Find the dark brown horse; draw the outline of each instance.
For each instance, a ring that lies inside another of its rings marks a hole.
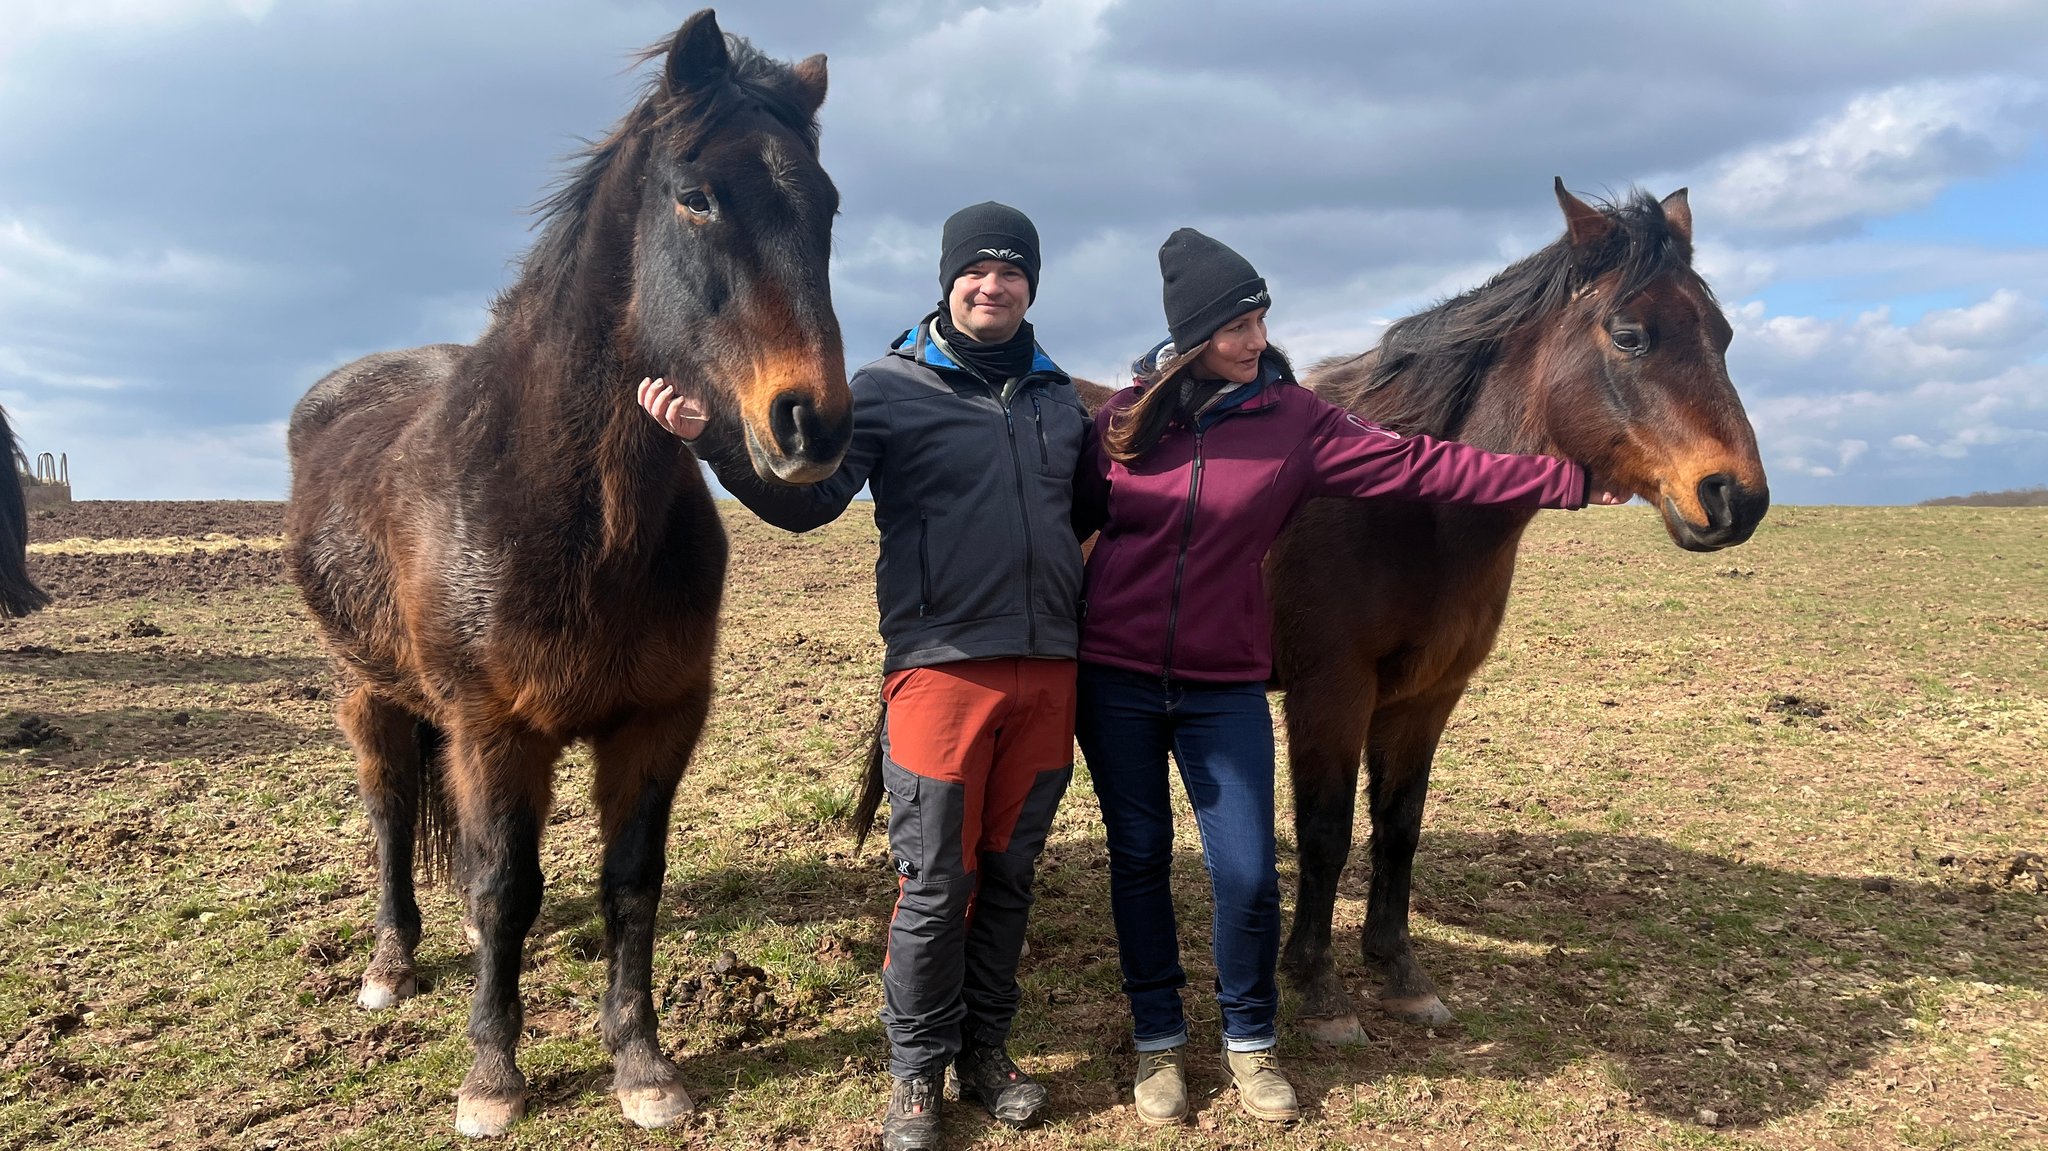
[[[29,576],[25,562],[28,537],[24,479],[27,463],[15,439],[4,409],[0,409],[0,619],[26,615],[46,605],[50,598]]]
[[[808,484],[833,472],[851,435],[851,401],[826,277],[837,192],[819,164],[816,114],[827,89],[822,55],[788,67],[723,34],[707,9],[644,58],[663,60],[641,99],[546,202],[544,230],[478,343],[380,353],[343,367],[316,384],[293,412],[287,566],[323,632],[343,684],[337,718],[359,756],[359,786],[376,836],[381,885],[375,948],[358,1001],[376,1009],[416,992],[415,847],[430,869],[452,854],[479,957],[469,1030],[476,1059],[458,1094],[456,1125],[466,1135],[499,1134],[524,1111],[525,1079],[516,1065],[522,947],[543,895],[538,850],[559,753],[575,739],[593,745],[609,982],[599,1019],[625,1117],[644,1127],[670,1123],[691,1105],[658,1041],[649,981],[672,798],[706,720],[727,545],[696,457],[637,407],[635,385],[657,375],[698,393],[714,412],[701,448],[747,459],[764,479]]]
[[[1477,289],[1393,325],[1372,352],[1316,365],[1306,381],[1327,399],[1380,422],[1497,451],[1569,456],[1656,505],[1676,545],[1705,552],[1745,542],[1769,507],[1766,481],[1749,421],[1727,375],[1723,354],[1733,334],[1706,283],[1692,270],[1691,215],[1683,189],[1660,202],[1639,193],[1616,205],[1594,208],[1556,183],[1567,234]],[[1268,588],[1275,619],[1276,680],[1283,685],[1299,859],[1299,892],[1282,966],[1304,994],[1299,1016],[1305,1030],[1322,1041],[1356,1041],[1363,1033],[1329,950],[1337,882],[1351,848],[1360,759],[1367,767],[1373,865],[1362,954],[1384,977],[1379,1004],[1396,1018],[1428,1025],[1450,1017],[1413,953],[1408,924],[1411,871],[1435,748],[1453,709],[1493,645],[1506,608],[1517,548],[1533,512],[1326,499],[1306,508],[1267,557]]]

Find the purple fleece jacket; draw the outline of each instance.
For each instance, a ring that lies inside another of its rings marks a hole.
[[[1191,428],[1177,423],[1134,465],[1110,460],[1102,444],[1110,419],[1144,394],[1139,386],[1120,390],[1096,414],[1097,431],[1075,477],[1077,523],[1087,507],[1103,518],[1100,537],[1086,566],[1080,659],[1174,678],[1214,682],[1259,682],[1271,676],[1270,619],[1261,564],[1270,546],[1300,507],[1311,498],[1330,496],[1531,508],[1579,508],[1586,502],[1587,476],[1577,463],[1550,457],[1500,454],[1425,436],[1401,436],[1333,405],[1270,369],[1247,398],[1229,397]]]

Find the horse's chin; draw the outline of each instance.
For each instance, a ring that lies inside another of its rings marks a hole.
[[[793,487],[809,486],[825,480],[837,471],[840,461],[840,455],[826,461],[792,458],[770,451],[758,436],[749,421],[745,426],[745,439],[749,460],[757,476],[767,483]]]

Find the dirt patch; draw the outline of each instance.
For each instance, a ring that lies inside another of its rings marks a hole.
[[[132,554],[30,555],[30,574],[57,599],[74,604],[148,597],[170,593],[218,593],[277,584],[286,580],[281,552],[238,547],[216,551],[173,554]]]
[[[283,530],[285,504],[281,501],[79,501],[32,512],[28,526],[31,543],[75,538],[106,539],[199,536],[216,533],[248,538],[279,535]]]

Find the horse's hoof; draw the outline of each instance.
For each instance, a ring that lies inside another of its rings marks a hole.
[[[525,1113],[525,1100],[523,1095],[508,1098],[459,1096],[455,1125],[459,1134],[470,1138],[490,1138],[502,1135]]]
[[[1380,1007],[1386,1014],[1399,1021],[1423,1027],[1434,1028],[1450,1024],[1453,1015],[1435,994],[1425,994],[1396,998],[1383,998],[1379,1000]]]
[[[1362,1045],[1368,1041],[1368,1037],[1356,1015],[1344,1015],[1339,1017],[1305,1018],[1297,1019],[1296,1026],[1315,1044],[1327,1046],[1351,1046]]]
[[[639,1088],[620,1089],[616,1093],[624,1118],[639,1127],[649,1129],[667,1127],[693,1110],[692,1100],[679,1084],[671,1083]]]
[[[414,975],[409,973],[396,977],[366,975],[357,997],[357,1003],[361,1008],[373,1011],[387,1009],[417,994],[418,986]]]

